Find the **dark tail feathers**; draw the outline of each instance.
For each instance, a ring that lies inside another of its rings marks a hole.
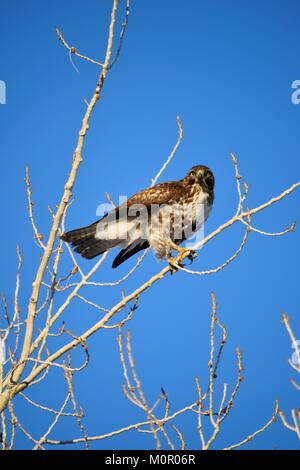
[[[98,240],[95,238],[96,232],[97,222],[85,227],[77,229],[64,233],[61,237],[64,242],[70,243],[76,252],[81,254],[85,259],[91,259],[103,253],[108,250],[111,246],[111,242],[108,240]]]

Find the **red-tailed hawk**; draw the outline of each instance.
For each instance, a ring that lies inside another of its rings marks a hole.
[[[98,221],[88,226],[67,232],[62,235],[62,239],[73,246],[76,252],[80,253],[84,258],[91,259],[115,247],[123,247],[114,260],[112,267],[116,267],[138,252],[151,246],[157,258],[170,258],[172,250],[177,250],[181,256],[186,250],[178,245],[190,237],[203,225],[209,214],[214,200],[214,177],[212,171],[206,166],[199,165],[191,168],[182,180],[162,183],[138,192],[121,205],[113,209]]]

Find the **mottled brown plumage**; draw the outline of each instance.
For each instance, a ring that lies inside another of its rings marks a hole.
[[[199,229],[208,216],[214,200],[214,177],[210,169],[205,166],[199,165],[192,168],[182,180],[162,183],[140,191],[127,200],[127,202],[114,209],[98,221],[86,227],[69,231],[62,235],[62,239],[73,246],[76,252],[80,253],[84,258],[91,259],[118,245],[123,247],[113,262],[114,268],[138,252],[151,246],[158,258],[169,257],[172,250],[180,251],[179,244],[189,237],[189,233]],[[184,214],[185,225],[183,225],[186,232],[178,235],[178,216]],[[199,207],[201,203],[204,208],[203,217],[199,218]],[[164,226],[169,224],[169,230],[168,234]],[[126,232],[126,238],[122,235]]]

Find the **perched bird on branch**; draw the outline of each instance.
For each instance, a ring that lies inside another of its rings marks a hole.
[[[192,167],[183,179],[176,181],[161,183],[136,193],[124,203],[113,209],[96,222],[88,226],[66,232],[60,237],[66,242],[71,244],[75,251],[87,259],[91,259],[117,246],[122,248],[114,260],[111,267],[115,268],[141,250],[151,247],[158,259],[167,258],[171,264],[172,251],[178,251],[178,261],[188,254],[192,260],[192,251],[179,246],[179,244],[188,239],[200,229],[207,218],[212,207],[214,199],[214,176],[211,170],[205,166],[200,165]]]

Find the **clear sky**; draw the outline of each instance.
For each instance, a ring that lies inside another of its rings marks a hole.
[[[250,186],[248,205],[255,207],[299,180],[299,146],[300,106],[291,103],[292,82],[300,78],[299,46],[300,40],[299,19],[300,5],[297,0],[225,0],[155,1],[132,1],[131,15],[122,52],[103,89],[103,97],[95,110],[84,150],[84,158],[74,192],[76,200],[69,212],[67,229],[88,224],[95,220],[96,209],[108,191],[114,200],[120,195],[130,195],[150,183],[177,139],[176,114],[180,115],[184,128],[184,140],[175,158],[161,180],[181,179],[191,166],[201,164],[211,167],[216,177],[215,205],[205,229],[207,234],[233,215],[237,202],[233,169],[229,156],[232,150],[239,159],[240,171]],[[236,376],[234,350],[237,344],[241,348],[245,365],[244,380],[234,406],[214,447],[220,448],[237,442],[264,424],[271,415],[276,397],[287,414],[292,407],[299,407],[299,397],[289,382],[292,372],[286,361],[293,351],[279,316],[285,309],[299,338],[299,235],[297,231],[284,237],[266,237],[252,233],[242,255],[222,272],[209,277],[188,276],[184,273],[166,277],[140,298],[138,309],[129,325],[137,366],[146,396],[154,403],[162,385],[169,396],[172,412],[195,400],[194,378],[197,373],[206,388],[209,347],[210,294],[213,290],[217,297],[220,318],[228,328],[228,339],[218,377],[219,388],[224,380],[232,387]],[[39,251],[33,244],[23,181],[26,163],[30,167],[36,214],[40,231],[45,234],[51,225],[47,205],[54,207],[59,200],[69,167],[85,105],[81,97],[91,97],[98,73],[97,67],[74,59],[80,75],[71,65],[66,51],[56,38],[55,27],[60,26],[67,40],[82,52],[101,61],[104,55],[111,4],[110,0],[88,0],[84,2],[63,0],[1,1],[0,58],[0,80],[6,81],[7,105],[0,105],[1,135],[1,182],[2,232],[1,290],[12,301],[16,266],[15,245],[19,243],[24,256],[21,298],[21,309],[24,316],[32,282],[39,259]],[[126,400],[122,392],[123,377],[118,356],[115,330],[103,330],[90,339],[91,364],[75,381],[78,401],[86,410],[85,424],[89,435],[100,434],[145,419],[143,413]],[[242,237],[244,227],[236,226],[220,235],[202,250],[193,266],[196,270],[214,268],[234,253]],[[299,217],[299,192],[253,218],[254,225],[267,231],[280,230]],[[297,437],[285,429],[279,421],[246,447],[250,449],[298,449]],[[93,448],[154,448],[153,440],[146,434],[133,432],[93,444]],[[46,405],[59,407],[62,399],[59,373],[47,376],[46,386],[28,391],[28,396]],[[37,438],[46,430],[49,416],[34,412],[20,397],[15,406],[20,419]],[[79,335],[100,316],[78,302],[66,312],[68,325]],[[123,286],[127,294],[163,266],[149,253],[143,267]],[[184,434],[189,449],[199,446],[196,418],[193,414],[179,418],[177,424]],[[120,299],[121,289],[98,289],[89,291],[89,299],[109,307]],[[132,261],[112,272],[112,254],[94,279],[100,281],[116,280],[132,266]],[[65,419],[52,438],[73,438],[80,434],[75,425]],[[20,433],[17,439],[18,448],[30,446]],[[124,11],[124,2],[120,1],[119,29]],[[86,271],[90,265],[87,261],[80,261]]]

